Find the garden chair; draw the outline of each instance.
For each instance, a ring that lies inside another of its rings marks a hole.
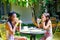
[[[58,32],[60,32],[60,22],[58,22],[56,30]]]
[[[52,29],[54,35],[57,25],[56,17],[51,17],[50,19],[52,23]]]
[[[55,32],[53,36],[53,40],[60,40],[60,22],[58,22]]]
[[[3,40],[7,40],[6,35],[6,33],[5,24],[0,24],[0,31],[1,39]]]

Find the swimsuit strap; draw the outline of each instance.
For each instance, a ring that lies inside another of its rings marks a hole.
[[[11,24],[13,23],[9,20],[8,21],[10,24],[13,30],[14,26]]]

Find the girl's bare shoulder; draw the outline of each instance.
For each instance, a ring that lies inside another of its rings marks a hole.
[[[49,23],[51,23],[51,20],[49,20]]]

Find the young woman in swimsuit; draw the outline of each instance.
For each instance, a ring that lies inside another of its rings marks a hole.
[[[46,30],[45,34],[43,35],[45,36],[40,39],[41,40],[52,40],[52,23],[51,22],[49,13],[46,13],[42,14],[42,21],[43,29]]]
[[[12,12],[8,14],[8,18],[9,16],[7,23],[6,24],[7,36],[7,40],[15,40],[14,37],[15,32],[18,24],[19,24],[19,22],[16,15],[16,12]],[[21,37],[21,39],[19,40],[26,40],[26,38]],[[17,38],[16,40],[18,40]]]

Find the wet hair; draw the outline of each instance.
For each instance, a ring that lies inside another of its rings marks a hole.
[[[51,18],[50,17],[49,13],[44,13],[45,17],[47,18],[50,18],[48,19],[45,21],[45,26],[46,26],[49,20]]]

